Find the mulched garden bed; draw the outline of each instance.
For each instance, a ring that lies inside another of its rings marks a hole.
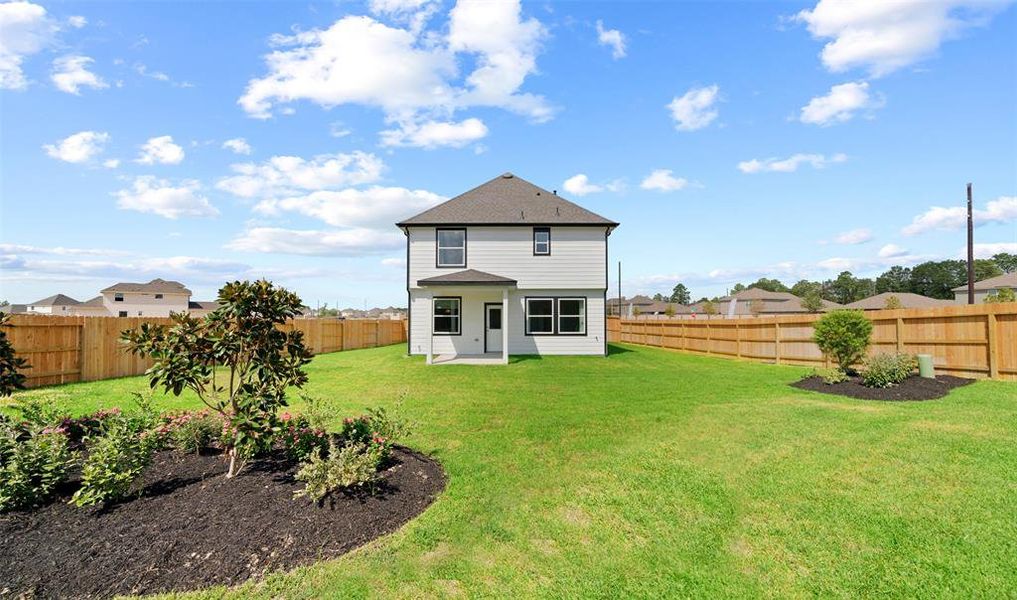
[[[66,504],[75,483],[70,482],[63,498],[37,510],[0,515],[0,597],[109,597],[118,594],[139,594],[197,589],[219,584],[232,585],[264,574],[335,557],[394,530],[422,512],[444,488],[445,476],[438,462],[397,446],[372,495],[367,491],[329,497],[320,505],[305,498],[293,499],[293,493],[304,485],[292,479],[297,465],[279,456],[253,462],[234,480],[225,480],[222,457],[160,452],[145,475],[142,495],[106,508],[77,508]]]
[[[891,401],[907,401],[930,400],[944,397],[952,389],[970,384],[975,380],[945,375],[933,379],[914,376],[910,377],[900,384],[889,388],[874,388],[863,385],[860,377],[852,377],[842,383],[826,384],[820,376],[807,377],[791,384],[792,387],[812,391],[861,399]]]

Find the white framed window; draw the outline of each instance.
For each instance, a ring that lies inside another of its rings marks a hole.
[[[466,229],[454,229],[440,228],[436,230],[436,267],[466,267]]]
[[[533,230],[533,254],[536,256],[551,254],[550,239],[550,227],[535,227]]]
[[[461,297],[435,297],[433,301],[433,334],[438,335],[461,335]]]
[[[124,300],[124,295],[121,293],[115,293],[114,296],[114,301],[117,302],[123,302]]]
[[[530,335],[554,335],[554,298],[526,298],[525,334]]]
[[[586,298],[582,297],[575,298],[559,298],[557,301],[557,333],[563,335],[586,335]]]

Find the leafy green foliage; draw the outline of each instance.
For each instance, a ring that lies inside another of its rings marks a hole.
[[[684,304],[689,304],[691,300],[691,293],[685,285],[681,283],[676,283],[668,300],[673,303]]]
[[[835,310],[821,317],[814,325],[814,340],[824,354],[835,360],[841,370],[847,372],[852,366],[860,361],[869,347],[872,329],[872,324],[861,311],[853,310]]]
[[[708,300],[701,303],[702,313],[710,316],[715,315],[719,312],[717,306],[712,300]]]
[[[899,309],[903,308],[902,302],[900,300],[897,296],[893,295],[887,297],[884,305],[884,309],[891,310]]]
[[[278,438],[282,447],[290,458],[299,461],[304,461],[328,447],[329,437],[324,429],[312,427],[309,419],[302,415],[292,416],[288,413],[280,414],[281,428]]]
[[[284,332],[277,327],[299,314],[302,304],[298,296],[265,280],[253,282],[232,282],[220,289],[218,297],[219,308],[200,320],[185,314],[173,314],[171,326],[144,324],[138,329],[124,332],[123,338],[131,352],[153,358],[154,363],[147,373],[152,388],[158,386],[178,396],[186,388],[196,393],[202,402],[226,421],[229,435],[225,445],[229,464],[226,477],[233,477],[242,467],[245,459],[269,448],[278,429],[276,417],[279,408],[286,405],[285,391],[289,386],[301,387],[308,380],[302,367],[310,361],[311,353],[304,347],[302,333],[298,331]],[[216,377],[217,368],[225,373],[222,383]]]
[[[1017,293],[1011,288],[1002,288],[987,295],[984,300],[985,303],[994,303],[1017,302]]]
[[[903,353],[880,353],[866,359],[862,373],[862,378],[864,385],[871,387],[887,388],[901,383],[912,375],[917,366],[917,360],[914,355]]]
[[[129,419],[120,417],[107,420],[102,433],[86,439],[87,456],[82,465],[81,487],[72,496],[71,502],[79,507],[111,502],[125,498],[130,492],[133,485],[151,463],[153,454],[159,443],[158,435],[152,430],[137,430]]]
[[[1017,272],[1017,254],[1009,253],[997,253],[992,256],[992,260],[1003,272],[1008,273]]]
[[[809,290],[802,298],[800,304],[803,309],[811,313],[817,313],[822,311],[824,306],[824,302],[819,292],[815,290]]]
[[[199,411],[189,411],[163,416],[164,423],[156,430],[159,434],[167,438],[173,448],[189,453],[196,454],[213,446],[221,438],[224,422],[218,414],[207,409]]]
[[[823,290],[821,282],[815,282],[803,279],[795,283],[790,289],[790,293],[803,299],[811,293],[821,296]]]
[[[51,497],[57,486],[66,479],[68,470],[73,463],[66,434],[57,429],[46,429],[36,432],[27,432],[9,423],[0,423],[0,512],[36,506]]]
[[[48,427],[54,427],[63,424],[65,417],[49,397],[33,397],[19,396],[14,401],[14,407],[18,412],[24,427],[34,431],[38,431]]]
[[[814,375],[819,377],[828,385],[832,385],[846,381],[850,378],[848,376],[845,372],[838,368],[824,368],[814,370]]]
[[[13,327],[9,322],[11,318],[10,313],[2,312],[0,316],[0,397],[9,396],[15,391],[24,388],[25,376],[18,371],[28,368],[28,362],[23,358],[17,357],[13,347],[4,330],[5,327]]]
[[[888,292],[911,292],[912,269],[900,266],[893,266],[875,279],[875,290],[876,294]]]
[[[309,461],[302,466],[295,476],[297,480],[305,483],[305,488],[296,492],[295,497],[308,497],[315,501],[321,501],[329,494],[336,491],[373,484],[377,479],[377,469],[383,458],[380,448],[362,443],[351,443],[341,446],[334,441],[330,441],[327,456],[319,450],[312,455]]]

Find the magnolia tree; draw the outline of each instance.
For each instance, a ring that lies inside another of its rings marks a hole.
[[[235,477],[248,458],[270,446],[274,433],[279,429],[276,415],[279,408],[286,405],[285,393],[289,386],[301,387],[308,379],[302,367],[310,361],[311,353],[304,347],[302,331],[283,332],[278,326],[297,315],[302,304],[298,296],[265,280],[227,283],[219,292],[217,309],[200,320],[183,313],[172,314],[170,325],[143,324],[137,329],[123,332],[122,338],[132,353],[153,358],[154,364],[147,372],[152,387],[162,386],[164,390],[178,395],[185,389],[192,390],[204,404],[221,416],[226,424],[224,442],[228,463],[227,478]]]
[[[2,327],[9,327],[10,314],[0,312],[0,397],[11,395],[14,391],[24,388],[25,376],[19,372],[28,367],[27,360],[16,356],[14,349]]]

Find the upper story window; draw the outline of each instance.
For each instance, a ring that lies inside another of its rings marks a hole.
[[[124,297],[123,293],[115,293],[114,296],[114,301],[117,302],[122,302],[124,301]]]
[[[158,293],[154,295],[155,299],[163,299],[163,295],[164,294]]]
[[[533,230],[533,255],[550,255],[551,253],[550,227],[535,227]]]
[[[466,267],[466,229],[446,229],[440,228],[436,230],[436,267]]]

